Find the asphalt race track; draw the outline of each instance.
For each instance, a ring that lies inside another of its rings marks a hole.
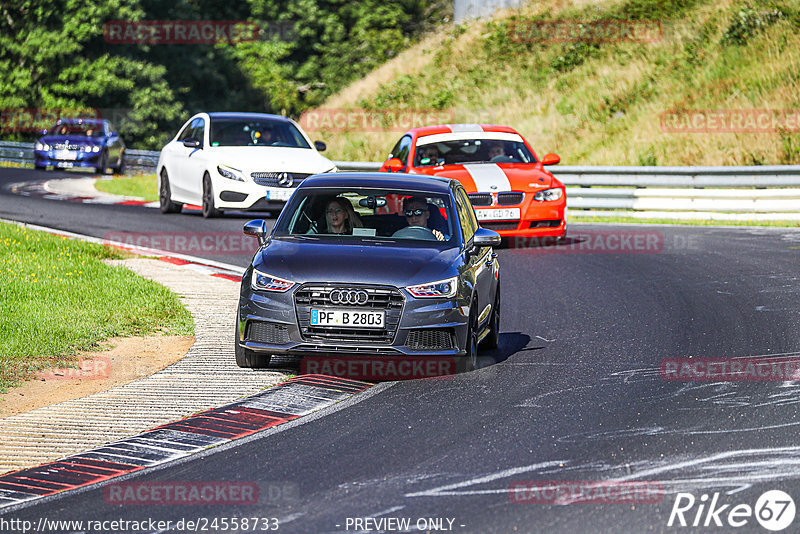
[[[503,532],[766,532],[751,515],[740,529],[728,526],[729,512],[740,503],[753,507],[766,490],[780,490],[800,498],[799,382],[780,380],[710,382],[665,380],[659,368],[666,359],[800,356],[800,231],[784,229],[572,225],[567,245],[500,249],[503,315],[500,349],[484,352],[482,369],[455,377],[383,383],[350,400],[274,430],[128,478],[126,482],[219,482],[256,483],[260,496],[257,504],[172,506],[110,505],[101,486],[42,500],[20,509],[0,512],[2,519],[92,520],[169,521],[240,517],[277,518],[280,532],[356,532],[397,531],[388,518],[410,519],[408,531]],[[9,183],[43,178],[30,170],[0,169],[0,216],[101,237],[110,232],[239,232],[248,213],[206,221],[198,214],[166,215],[144,207],[87,205],[11,195],[6,189]],[[509,492],[528,483],[554,481],[591,482],[611,479],[664,489],[657,502],[531,502],[530,493]],[[698,529],[667,525],[679,491],[692,494],[697,503],[684,514],[689,526],[698,515]],[[196,255],[245,266],[250,256],[216,251]],[[712,498],[722,513],[706,517]]]

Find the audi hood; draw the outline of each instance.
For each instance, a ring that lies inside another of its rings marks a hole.
[[[382,284],[402,287],[436,281],[456,275],[454,265],[460,253],[458,247],[449,247],[428,241],[413,244],[374,240],[364,243],[359,238],[326,238],[304,236],[300,237],[274,237],[254,257],[253,266],[260,271],[298,283],[315,282]],[[358,255],[358,249],[363,249],[363,255]],[[353,257],[359,257],[358,262],[354,264]]]

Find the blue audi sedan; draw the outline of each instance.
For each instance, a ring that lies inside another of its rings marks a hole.
[[[475,368],[479,343],[493,349],[498,343],[500,313],[499,266],[492,248],[501,242],[498,233],[480,227],[465,188],[456,180],[400,174],[366,173],[333,173],[308,177],[297,188],[268,235],[263,219],[246,223],[243,233],[259,238],[261,244],[242,280],[235,340],[236,363],[241,367],[266,367],[272,355],[312,356],[317,359],[343,355],[378,357],[379,363],[394,355],[398,360],[444,358],[460,362],[461,370]]]
[[[125,146],[120,136],[108,120],[90,118],[78,118],[74,119],[59,119],[51,129],[42,131],[42,136],[34,145],[34,165],[36,169],[45,170],[50,166],[57,168],[65,168],[86,167],[95,168],[98,173],[105,174],[109,167],[117,174],[124,173],[125,163]]]

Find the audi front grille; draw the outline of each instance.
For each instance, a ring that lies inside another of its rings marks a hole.
[[[245,335],[245,340],[259,343],[280,345],[289,343],[290,341],[287,325],[261,321],[252,321],[247,324]]]
[[[385,286],[347,285],[304,285],[295,291],[294,299],[300,333],[305,341],[330,341],[343,342],[382,343],[390,344],[394,339],[401,317],[404,301],[402,293],[396,288]],[[375,311],[380,310],[385,311],[385,319],[384,328],[357,329],[325,326],[310,326],[311,309],[314,307],[351,308]],[[356,295],[362,292],[368,296],[362,305],[363,298],[358,298],[354,301],[340,299],[341,294]],[[332,292],[335,300],[331,299]]]

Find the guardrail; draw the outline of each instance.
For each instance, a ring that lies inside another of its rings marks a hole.
[[[34,160],[33,147],[33,143],[0,141],[0,161],[24,165],[32,165]],[[126,165],[128,169],[143,172],[153,172],[156,167],[160,152],[154,151],[126,149]]]
[[[800,166],[656,167],[613,166],[559,166],[548,168],[567,186],[567,203],[572,215],[584,215],[598,217],[622,216],[670,218],[800,220]],[[31,164],[33,160],[33,144],[0,141],[0,161],[9,161],[21,164]],[[160,152],[128,149],[126,153],[126,162],[129,168],[147,172],[154,172]],[[382,162],[360,162],[334,161],[335,165],[342,171],[378,171]]]

